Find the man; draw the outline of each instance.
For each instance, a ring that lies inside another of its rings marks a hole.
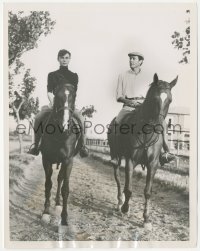
[[[116,124],[120,124],[127,114],[130,114],[139,105],[143,102],[147,91],[147,84],[142,73],[141,67],[143,63],[144,57],[141,53],[137,52],[132,52],[128,54],[129,58],[129,60],[130,70],[129,70],[124,73],[119,75],[117,89],[116,94],[116,98],[117,102],[119,102],[123,103],[123,107],[116,118]],[[164,140],[163,145],[164,153],[162,153],[160,160],[162,166],[165,163],[169,162],[174,159],[174,156],[170,155],[169,154],[169,150],[167,142],[167,127],[165,121],[163,125],[164,130],[163,137]]]
[[[42,134],[40,130],[37,131],[38,127],[39,127],[40,123],[45,121],[52,110],[52,109],[54,102],[54,97],[56,88],[60,85],[64,84],[69,83],[75,87],[75,90],[77,90],[78,80],[78,75],[75,73],[71,72],[68,68],[71,58],[71,54],[68,50],[63,49],[58,52],[58,56],[57,58],[60,65],[60,68],[56,71],[52,72],[48,74],[47,95],[50,102],[50,105],[44,109],[39,113],[36,115],[35,120],[34,128],[36,132],[35,134],[35,138],[34,147],[30,149],[28,153],[32,154],[33,155],[38,155],[39,153],[39,147],[40,141]],[[85,145],[86,140],[83,128],[84,126],[84,121],[81,113],[76,109],[75,108],[73,116],[81,123],[82,131],[81,135],[82,147],[80,151],[81,158],[82,157],[87,157],[88,155],[88,150]]]

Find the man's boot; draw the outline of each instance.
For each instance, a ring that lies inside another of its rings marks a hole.
[[[81,138],[82,146],[79,152],[79,153],[82,158],[90,156],[89,155],[89,150],[86,146],[86,137],[82,129],[81,134]]]
[[[168,152],[163,152],[165,153],[161,153],[159,158],[161,166],[162,166],[163,168],[164,164],[169,163],[175,160],[176,160],[176,159],[175,155]]]
[[[82,114],[77,110],[73,115],[76,120],[77,120],[79,127],[79,131],[81,134],[80,138],[82,147],[81,148],[79,152],[79,153],[82,158],[90,156],[89,155],[89,150],[86,146],[86,139],[84,125],[84,120]]]
[[[39,148],[40,141],[41,135],[40,133],[35,133],[34,136],[35,139],[34,142],[30,147],[28,152],[26,153],[31,154],[35,156],[38,156],[40,151]]]
[[[39,152],[38,146],[34,145],[36,144],[34,142],[29,149],[30,150],[26,153],[31,154],[35,156],[38,156],[40,151]],[[33,144],[34,146],[32,149]]]
[[[164,164],[169,163],[175,160],[176,159],[175,155],[170,153],[169,150],[169,148],[167,144],[167,137],[165,131],[163,133],[163,146],[164,152],[160,154],[160,157],[159,158],[161,166],[164,166]]]

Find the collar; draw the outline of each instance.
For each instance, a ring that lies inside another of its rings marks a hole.
[[[60,66],[60,68],[59,69],[63,71],[64,71],[68,70],[68,66]]]
[[[128,72],[132,74],[137,75],[141,73],[141,68],[140,68],[138,73],[134,73],[136,72],[131,69],[128,71]]]

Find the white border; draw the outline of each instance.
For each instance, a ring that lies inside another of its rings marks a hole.
[[[140,247],[168,247],[166,248],[174,247],[174,243],[176,243],[176,246],[183,247],[183,248],[195,246],[195,237],[198,231],[194,229],[194,233],[191,233],[192,242],[135,242],[137,243],[131,242],[90,242],[67,242],[67,246],[72,248],[77,247],[95,247],[99,248],[112,247],[118,247],[122,248],[133,247],[131,248]],[[55,248],[66,247],[64,241],[62,246],[59,242],[52,243],[54,242],[30,242],[26,243],[22,242],[16,242],[8,243],[7,234],[5,236],[7,247],[12,248],[37,248],[35,247],[44,248]],[[195,187],[197,179],[197,174],[194,172],[190,172],[190,194],[194,195],[190,197],[190,203],[197,199],[197,192]],[[8,149],[8,127],[7,121],[8,117],[5,112],[5,119],[4,124],[5,134],[4,132],[5,140],[5,149],[9,150]],[[192,161],[196,162],[197,152],[196,146],[197,144],[196,138],[192,137],[191,145],[193,145],[193,148],[191,148],[191,152],[193,152],[195,156]],[[194,210],[192,214],[190,209],[190,216],[192,216],[191,221],[191,225],[196,225],[196,214],[197,212],[195,202],[192,208]],[[196,116],[197,112],[195,108],[190,116],[194,121],[192,130],[197,131],[196,122]],[[5,161],[5,169],[4,167],[5,173],[5,177],[8,177],[8,156],[6,156]],[[4,105],[8,102],[7,90],[4,85],[4,101],[5,99]],[[196,92],[194,89],[193,98],[194,96],[193,103],[194,107],[196,107]],[[5,73],[7,72],[6,66],[4,69],[4,81],[1,82],[5,84],[7,81]],[[4,44],[4,61],[7,57],[7,49]],[[178,1],[172,1],[175,3],[185,2],[186,3],[191,2],[189,3],[193,3],[196,1]],[[5,203],[5,212],[8,212],[8,203]],[[194,60],[197,54],[197,50],[192,56]],[[196,38],[193,45],[195,49],[197,44],[196,45],[197,38]],[[198,75],[197,74],[197,69],[194,69],[194,76]],[[8,201],[6,191],[5,193],[5,202]],[[38,9],[35,3],[30,6],[35,8]],[[50,3],[50,2],[54,3],[54,1],[42,1]],[[152,1],[139,1],[142,2],[146,2],[150,3]],[[5,155],[8,155],[8,151],[6,151]],[[85,1],[75,1],[78,2],[87,2]],[[42,4],[40,7],[44,6],[47,7],[47,6]],[[8,186],[5,186],[7,192]],[[8,3],[11,1],[6,1],[4,2]],[[123,1],[115,1],[119,3]],[[162,1],[167,3],[169,1]],[[6,9],[9,5],[7,3]],[[192,80],[197,81],[196,78]],[[108,2],[108,1],[100,1],[103,2]],[[125,1],[128,2],[134,2],[132,1]],[[10,5],[13,7],[15,4]],[[31,1],[25,1],[30,3]],[[154,2],[160,2],[159,0]],[[4,36],[4,42],[5,40],[5,34]],[[5,60],[3,65],[5,66]],[[67,2],[72,2],[70,1],[64,1]],[[95,2],[100,2],[98,1],[92,1]],[[195,32],[196,36],[198,34]],[[7,222],[8,218],[6,216]],[[109,2],[113,2],[113,1],[109,1]],[[1,182],[2,185],[2,179]],[[36,2],[40,1],[35,1]]]

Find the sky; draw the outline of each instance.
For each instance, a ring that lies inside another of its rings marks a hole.
[[[48,73],[58,69],[57,54],[60,49],[68,49],[72,54],[69,69],[79,75],[79,83],[76,104],[79,109],[87,105],[94,105],[97,111],[94,117],[96,123],[108,124],[113,117],[117,115],[123,105],[116,102],[115,95],[118,75],[123,72],[129,69],[129,59],[127,54],[131,51],[140,51],[144,56],[144,62],[142,66],[142,70],[148,85],[152,82],[154,73],[157,73],[160,79],[170,82],[178,75],[179,77],[178,82],[172,91],[173,99],[171,106],[183,106],[190,107],[190,90],[189,85],[193,85],[190,80],[191,70],[191,65],[182,65],[177,62],[182,58],[180,52],[173,48],[171,36],[175,30],[181,32],[185,30],[186,9],[190,9],[190,5],[178,4],[81,4],[52,5],[47,5],[45,9],[50,11],[51,18],[56,21],[55,29],[46,37],[42,37],[37,48],[25,53],[22,58],[27,68],[31,68],[31,74],[37,78],[37,86],[34,94],[39,97],[41,106],[48,104],[46,92],[47,78]]]

